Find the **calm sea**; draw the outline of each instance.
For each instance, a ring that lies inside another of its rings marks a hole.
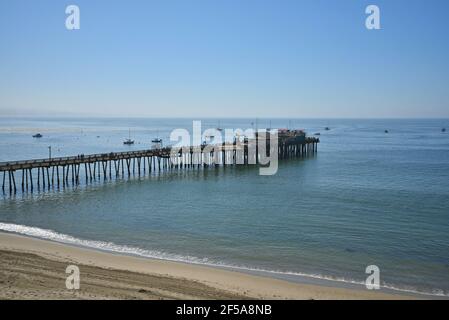
[[[258,176],[258,169],[239,167],[164,173],[104,182],[62,190],[43,191],[12,196],[0,194],[0,230],[25,234],[37,237],[136,255],[220,266],[229,266],[291,279],[332,279],[339,283],[363,283],[366,277],[365,268],[369,265],[379,266],[382,285],[386,287],[449,296],[449,134],[441,131],[449,122],[444,120],[323,120],[277,119],[270,122],[272,127],[304,128],[310,134],[321,132],[318,154],[312,158],[281,162],[278,173],[273,176]],[[152,138],[161,137],[166,144],[172,128],[192,129],[192,119],[71,119],[1,118],[0,123],[0,161],[45,158],[51,145],[53,156],[73,155],[150,148]],[[250,129],[257,121],[248,119],[220,119],[220,127]],[[204,119],[203,128],[218,127],[218,119]],[[122,144],[129,131],[136,144],[130,147]],[[257,120],[258,128],[270,126],[269,120]],[[44,138],[34,140],[31,136],[39,131]]]

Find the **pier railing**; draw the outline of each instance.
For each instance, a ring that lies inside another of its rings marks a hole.
[[[35,186],[45,188],[65,186],[71,181],[73,186],[80,183],[80,176],[84,173],[86,183],[96,179],[112,179],[113,173],[116,177],[134,174],[138,174],[155,171],[172,169],[204,167],[224,165],[222,166],[241,164],[245,165],[258,164],[259,153],[250,158],[249,151],[251,140],[246,139],[242,142],[224,143],[214,146],[205,144],[198,146],[184,147],[174,152],[172,147],[132,151],[103,153],[86,155],[82,154],[74,156],[14,161],[0,162],[0,170],[3,174],[2,190],[9,189],[9,193],[17,192],[15,172],[20,171],[21,187],[22,191],[33,191]],[[316,153],[319,139],[314,137],[305,137],[304,133],[294,132],[278,137],[278,159],[296,158]],[[5,184],[8,179],[8,188]]]

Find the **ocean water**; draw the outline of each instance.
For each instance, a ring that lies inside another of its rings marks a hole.
[[[449,120],[374,120],[272,119],[271,127],[303,128],[310,134],[321,132],[318,154],[313,157],[280,162],[278,173],[272,176],[260,176],[255,167],[234,167],[176,171],[95,183],[67,189],[0,195],[0,230],[112,251],[165,259],[239,268],[243,270],[263,270],[268,274],[317,279],[332,279],[341,283],[363,283],[366,277],[365,267],[376,264],[380,269],[381,282],[384,287],[449,297],[449,133],[440,132],[442,127],[449,127]],[[172,128],[192,129],[192,119],[77,119],[1,118],[0,123],[0,161],[48,157],[48,146],[52,146],[52,156],[84,154],[150,148],[152,138],[161,137],[167,144]],[[249,119],[220,119],[220,127],[250,129],[257,121]],[[217,127],[218,119],[204,119],[203,128]],[[136,144],[131,146],[122,145],[130,130]],[[258,119],[258,128],[269,127],[270,121]],[[40,140],[30,137],[37,131],[45,135]]]

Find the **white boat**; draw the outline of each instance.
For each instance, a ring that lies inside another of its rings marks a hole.
[[[132,145],[134,144],[134,140],[131,140],[130,137],[130,128],[129,131],[129,138],[124,141],[123,144],[128,145]]]
[[[218,121],[218,127],[215,129],[218,131],[222,131],[223,130],[220,126],[220,121]]]

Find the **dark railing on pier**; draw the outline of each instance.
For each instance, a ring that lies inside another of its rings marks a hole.
[[[2,191],[9,190],[10,194],[17,192],[15,172],[20,171],[21,187],[22,191],[33,191],[34,186],[45,188],[57,187],[69,185],[71,180],[72,185],[80,185],[81,168],[84,167],[84,174],[86,183],[97,178],[112,179],[114,173],[116,177],[134,174],[137,170],[138,174],[175,168],[188,168],[243,164],[247,165],[258,162],[259,155],[255,156],[255,162],[249,158],[248,145],[252,142],[245,138],[244,142],[225,143],[218,145],[214,145],[211,151],[210,145],[205,145],[183,148],[178,152],[173,153],[171,147],[134,151],[72,156],[18,161],[0,162],[0,172],[3,172]],[[283,159],[306,156],[317,152],[318,138],[307,137],[301,132],[292,131],[278,136],[278,158]]]

